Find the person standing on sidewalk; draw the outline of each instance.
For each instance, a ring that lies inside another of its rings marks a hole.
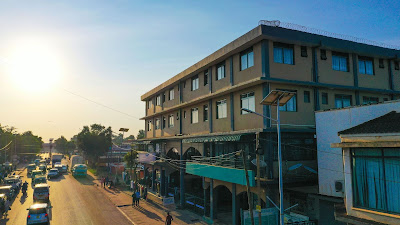
[[[137,202],[136,198],[136,194],[134,191],[132,194],[132,206],[135,206],[136,204],[136,200]]]
[[[138,190],[135,194],[136,196],[136,206],[139,206],[140,197],[140,193]]]
[[[167,212],[167,217],[166,218],[165,225],[171,225],[173,218],[170,214],[171,213]]]

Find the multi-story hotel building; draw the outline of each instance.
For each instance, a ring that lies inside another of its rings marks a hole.
[[[276,123],[254,114],[245,112],[240,108],[246,108],[269,117],[276,118],[276,106],[264,106],[258,103],[272,90],[288,90],[297,94],[284,106],[280,107],[282,139],[285,207],[297,203],[301,204],[293,211],[309,216],[313,219],[322,219],[308,214],[307,197],[301,198],[295,191],[302,187],[316,184],[318,175],[312,170],[317,170],[317,156],[314,111],[391,100],[400,97],[400,78],[399,61],[400,51],[375,45],[310,33],[294,29],[261,24],[250,31],[141,96],[141,100],[147,103],[144,114],[147,151],[156,153],[160,160],[146,164],[147,174],[153,174],[152,187],[163,196],[172,193],[180,204],[201,212],[212,222],[216,219],[232,224],[240,224],[240,209],[248,209],[246,189],[242,159],[242,155],[235,153],[244,150],[249,171],[251,191],[254,205],[271,206],[266,196],[279,203]],[[255,159],[257,132],[263,151],[261,157],[261,203],[257,203],[257,186]],[[176,161],[162,162],[164,158],[189,161]]]

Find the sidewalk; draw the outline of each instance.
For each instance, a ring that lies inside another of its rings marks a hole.
[[[202,220],[201,216],[185,210],[171,210],[159,205],[153,204],[144,200],[140,200],[140,205],[137,207],[131,207],[132,201],[132,192],[123,190],[123,192],[117,188],[115,189],[111,189],[107,188],[105,189],[100,186],[100,181],[92,174],[89,171],[88,174],[95,178],[94,182],[97,186],[111,201],[121,212],[123,214],[132,221],[133,224],[138,225],[144,224],[159,225],[165,225],[165,220],[168,210],[174,219],[172,224],[193,224],[198,225],[207,223]]]

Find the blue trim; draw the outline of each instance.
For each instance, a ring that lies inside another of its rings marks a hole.
[[[353,67],[353,71],[354,85],[356,87],[358,87],[358,68],[357,64],[358,58],[356,54],[352,54]]]
[[[270,92],[269,87],[269,83],[263,83],[263,98],[265,98],[269,93]],[[270,112],[270,106],[267,105],[263,105],[263,115],[269,117],[271,117]],[[270,120],[266,118],[263,118],[263,129],[265,129],[271,127]]]
[[[209,92],[212,93],[212,83],[213,79],[212,78],[212,67],[210,67],[209,70]]]
[[[391,94],[400,94],[400,91],[389,90],[359,87],[340,85],[331,84],[323,83],[318,83],[307,81],[302,81],[290,80],[278,78],[271,78],[261,77],[261,80],[272,82],[280,83],[293,84],[304,86],[310,86],[328,88],[354,90],[372,92],[384,93]]]
[[[269,41],[267,40],[263,40],[261,44],[261,53],[262,71],[262,77],[270,77],[270,73],[269,56]]]
[[[234,131],[235,130],[234,121],[234,96],[232,92],[230,94],[230,115],[231,119],[230,117],[231,121],[230,121],[231,123],[231,131]]]
[[[388,60],[388,64],[389,80],[389,86],[391,90],[394,90],[393,75],[392,67],[391,64],[391,60]]]
[[[233,56],[231,56],[229,61],[230,63],[230,83],[232,87],[234,84],[234,79],[233,74],[234,76],[233,71]]]
[[[284,28],[261,25],[262,35],[266,35],[265,39],[266,38],[274,37],[273,39],[281,40],[286,43],[305,43],[305,44],[318,46],[322,44],[324,48],[328,48],[346,51],[356,53],[360,55],[367,55],[367,56],[372,54],[376,57],[382,56],[384,57],[393,58],[400,53],[400,51],[371,45],[363,44],[345,40],[308,33]]]
[[[319,94],[319,88],[314,88],[314,110],[316,111],[320,110]]]
[[[209,123],[209,132],[212,133],[213,133],[213,112],[212,114],[213,110],[212,99],[210,99],[209,102],[209,119],[208,117]]]
[[[312,53],[313,69],[313,81],[318,83],[319,82],[318,69],[318,61],[317,54],[318,48],[314,47],[316,48],[312,48]]]
[[[360,99],[359,90],[358,92],[356,89],[355,94],[356,105],[360,105]]]
[[[185,203],[185,192],[184,177],[185,173],[184,168],[181,168],[180,171],[180,203],[181,207],[184,207]],[[180,145],[180,160],[183,160],[183,145],[182,140],[181,138]]]

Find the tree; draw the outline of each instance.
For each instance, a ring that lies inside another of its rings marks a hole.
[[[137,139],[140,139],[145,138],[145,131],[142,129],[138,131]]]
[[[135,136],[133,135],[131,135],[125,138],[124,137],[124,141],[135,140]]]
[[[127,168],[133,169],[134,182],[135,181],[137,181],[136,172],[138,162],[137,159],[137,152],[134,150],[132,150],[132,151],[125,155],[123,159],[127,166]]]
[[[78,133],[77,140],[77,144],[78,148],[85,152],[86,155],[90,164],[93,166],[97,160],[99,156],[104,155],[112,145],[112,132],[111,127],[107,128],[99,124],[93,124],[89,127],[85,125],[79,134]]]
[[[61,136],[61,137],[55,140],[54,142],[56,145],[56,149],[60,151],[61,153],[65,154],[75,149],[75,143],[71,140],[72,141],[68,141],[64,136]]]

